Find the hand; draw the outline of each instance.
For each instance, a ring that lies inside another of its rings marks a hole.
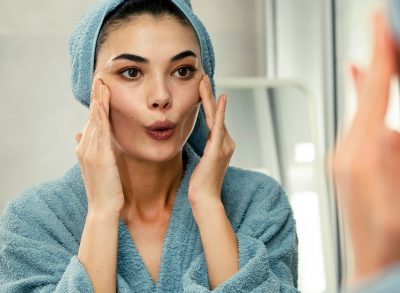
[[[98,212],[110,212],[119,215],[124,205],[124,195],[114,153],[112,149],[109,119],[109,113],[110,93],[107,87],[98,79],[93,83],[89,117],[83,135],[79,132],[76,136],[77,143],[76,152],[79,161],[88,199],[88,206],[89,212],[93,211]]]
[[[218,100],[218,104],[214,101],[209,78],[205,74],[199,85],[200,98],[205,112],[207,126],[210,132],[209,133],[203,156],[193,172],[189,182],[189,188],[188,190],[189,198],[192,208],[206,202],[220,202],[220,195],[225,174],[229,164],[230,159],[235,149],[235,143],[229,135],[224,123],[225,112],[227,100],[226,95],[221,95]]]
[[[352,71],[359,100],[359,104],[353,123],[341,142],[337,144],[332,161],[334,180],[338,198],[343,207],[352,242],[354,258],[354,268],[353,282],[369,277],[390,264],[400,261],[400,133],[385,127],[385,120],[388,104],[390,82],[396,71],[395,43],[390,35],[382,14],[378,14],[375,18],[374,49],[371,63],[369,69],[364,72],[354,66]]]

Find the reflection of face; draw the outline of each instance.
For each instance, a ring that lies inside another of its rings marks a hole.
[[[139,16],[111,32],[98,53],[96,65],[95,78],[100,78],[108,87],[111,93],[110,106],[110,120],[114,141],[120,151],[131,157],[139,160],[164,161],[171,159],[179,153],[193,129],[197,116],[200,102],[199,89],[199,83],[204,73],[200,59],[200,50],[195,34],[191,28],[180,24],[174,17],[166,16],[158,18],[146,14]],[[167,140],[156,140],[149,136],[145,127],[159,120],[163,121],[168,119],[176,123],[176,128],[172,137]],[[191,51],[198,57],[188,56],[171,61],[172,58],[185,51]],[[132,57],[132,55],[140,56],[142,60]],[[143,58],[149,60],[144,63]]]

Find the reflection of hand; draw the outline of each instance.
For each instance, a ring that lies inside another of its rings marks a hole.
[[[76,153],[80,164],[88,199],[88,205],[89,211],[118,213],[118,216],[124,204],[124,197],[122,187],[114,153],[112,149],[111,140],[110,126],[108,118],[109,114],[110,93],[108,89],[100,80],[95,80],[92,90],[92,97],[89,116],[83,135],[79,133],[76,137],[77,143]]]
[[[387,128],[384,122],[387,110],[390,82],[396,70],[395,44],[388,31],[383,15],[377,14],[375,18],[374,49],[371,63],[369,69],[364,72],[355,67],[352,71],[359,100],[359,104],[353,123],[344,138],[336,147],[332,162],[334,179],[338,197],[343,206],[352,242],[355,263],[354,281],[367,277],[377,272],[387,265],[400,261],[400,134]]]
[[[220,202],[220,196],[222,185],[227,168],[235,147],[234,142],[228,133],[224,121],[226,105],[226,95],[221,95],[218,100],[218,104],[214,101],[209,78],[205,75],[200,83],[199,87],[200,95],[206,117],[206,123],[209,130],[210,130],[203,156],[192,174],[190,180],[188,193],[192,208],[202,203],[216,202]]]

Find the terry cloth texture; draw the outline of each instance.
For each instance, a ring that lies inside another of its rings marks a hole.
[[[102,25],[103,21],[107,14],[124,1],[122,0],[105,0],[94,6],[85,13],[72,35],[69,42],[71,63],[72,70],[71,73],[71,82],[73,94],[78,101],[87,107],[90,107],[90,100],[93,77],[96,44],[98,35]],[[196,33],[200,46],[202,62],[205,72],[210,78],[213,92],[215,97],[214,75],[215,63],[213,47],[208,33],[202,23],[193,12],[189,0],[168,0],[175,4],[185,15],[192,25]],[[204,150],[208,132],[205,122],[205,115],[202,105],[193,131],[189,138],[189,142],[192,146],[196,153],[202,156]]]
[[[91,281],[85,269],[78,259],[77,255],[87,212],[87,198],[78,163],[66,172],[64,176],[28,189],[8,203],[0,218],[0,292],[93,292]],[[294,221],[287,197],[278,182],[263,174],[238,168],[229,167],[225,176],[221,196],[226,212],[238,239],[239,257],[239,271],[211,292],[239,292],[297,292],[297,239]],[[190,176],[201,158],[196,154],[189,144],[185,144],[183,155],[185,168],[181,183],[177,192],[164,243],[157,285],[154,284],[122,218],[119,224],[118,255],[117,262],[117,292],[136,292],[140,293],[153,292],[210,292],[206,263],[198,228],[193,217],[187,194]]]

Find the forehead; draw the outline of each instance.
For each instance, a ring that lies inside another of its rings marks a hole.
[[[187,50],[191,50],[200,56],[200,50],[198,41],[195,32],[191,26],[182,24],[178,20],[171,16],[163,16],[157,17],[146,14],[136,17],[132,20],[123,24],[110,32],[103,46],[104,50],[99,54],[104,54],[110,56],[125,53],[135,53],[151,60],[159,58],[169,58],[179,52]]]

